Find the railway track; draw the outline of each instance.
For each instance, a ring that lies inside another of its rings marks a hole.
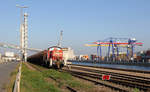
[[[142,91],[146,92],[150,91],[150,78],[138,76],[125,74],[116,73],[112,72],[99,70],[93,69],[89,69],[85,67],[83,69],[83,66],[77,67],[73,66],[72,65],[71,70],[66,70],[65,68],[65,71],[70,72],[72,75],[77,74],[74,76],[80,75],[81,78],[81,76],[83,77],[85,76],[90,78],[93,79],[98,79],[100,80],[103,74],[110,75],[111,75],[111,79],[107,82],[110,82],[114,84],[118,84],[123,86],[133,88],[137,88]],[[123,91],[122,89],[123,92],[128,91],[130,90],[125,90]],[[77,71],[72,71],[74,70],[79,70]],[[121,91],[120,89],[117,90]]]
[[[113,90],[121,92],[130,92],[129,89],[123,89],[125,88],[116,87],[119,85],[111,85],[110,83],[99,81],[97,78],[96,80],[88,76],[83,75],[82,73],[69,71],[68,70],[64,70],[62,71],[68,72],[73,76],[86,80],[92,82],[97,85],[104,86],[112,89]]]
[[[85,80],[90,81],[96,84],[97,85],[101,85],[112,89],[120,92],[131,92],[131,90],[135,89],[133,88],[137,88],[141,91],[145,92],[149,92],[150,90],[149,91],[150,85],[150,78],[138,76],[125,74],[116,73],[112,72],[99,70],[95,69],[88,69],[87,67],[81,66],[76,66],[72,65],[70,70],[66,69],[68,68],[62,68],[64,69],[59,71],[63,71],[71,73],[70,74],[74,76]],[[111,75],[111,79],[108,81],[102,81],[101,78],[103,74],[110,75]],[[77,91],[69,86],[66,86],[67,89],[71,91],[69,92],[77,92]],[[30,64],[32,67],[41,72],[43,72],[40,68],[36,67],[35,66]],[[54,80],[57,82],[57,80],[52,78]]]
[[[30,66],[31,67],[40,72],[43,72],[44,70],[39,68],[34,65],[26,63],[26,65]],[[77,92],[75,89],[67,85],[64,87],[69,90],[71,92]],[[50,78],[59,83],[59,81],[56,81],[58,80],[52,77],[50,77]]]
[[[74,69],[82,70],[90,72],[97,73],[102,76],[102,74],[112,75],[113,78],[121,79],[119,78],[126,80],[128,80],[134,82],[142,83],[146,84],[150,84],[150,78],[143,77],[139,76],[132,75],[124,74],[117,73],[104,71],[98,70],[93,69],[93,70],[79,67],[71,67]],[[114,76],[116,77],[113,77]]]
[[[138,70],[133,69],[129,69],[115,68],[108,67],[98,66],[91,66],[90,65],[86,66],[86,68],[87,67],[99,68],[104,69],[109,69],[123,71],[132,72],[136,73],[134,72],[138,73],[141,73],[150,74],[150,71]],[[84,66],[84,68],[85,66],[85,65],[74,64],[71,64],[71,65]]]

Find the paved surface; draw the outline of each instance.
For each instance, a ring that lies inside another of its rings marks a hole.
[[[16,67],[18,63],[19,62],[10,62],[6,63],[0,63],[0,92],[6,92],[5,87],[6,85],[9,81],[10,75],[13,70],[14,72],[14,70]]]

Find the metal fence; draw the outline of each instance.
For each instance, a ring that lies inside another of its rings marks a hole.
[[[20,87],[21,75],[22,62],[21,61],[19,68],[16,78],[14,87],[13,92],[20,92]]]

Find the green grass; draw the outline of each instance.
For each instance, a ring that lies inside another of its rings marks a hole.
[[[44,78],[46,77],[41,72],[28,69],[26,65],[24,64],[22,65],[22,69],[21,84],[21,92],[60,92],[60,89],[58,88],[54,85],[46,81],[45,80]]]
[[[43,72],[43,73],[45,77],[49,77],[55,79],[58,83],[59,81],[59,87],[63,86],[68,85],[71,87],[78,89],[82,89],[80,88],[84,89],[88,88],[92,88],[93,86],[83,83],[77,80],[68,73],[64,72],[60,72],[56,70],[52,69],[51,70],[47,70]]]
[[[139,89],[136,88],[132,91],[135,92],[140,92]]]
[[[73,79],[72,78],[72,76],[70,74],[62,72],[56,71],[58,70],[51,69],[49,70],[47,70],[43,71],[43,75],[46,77],[52,77],[56,79],[67,80]]]
[[[29,63],[31,65],[42,71],[43,72],[36,71],[38,70],[32,71],[34,70],[30,70],[26,67],[27,66],[23,64],[22,71],[21,89],[21,92],[71,92],[67,90],[66,86],[68,86],[74,88],[74,89],[86,92],[92,92],[95,88],[93,84],[84,83],[84,82],[74,77],[70,74],[66,72],[61,72],[57,70],[53,69],[49,69],[36,65]]]

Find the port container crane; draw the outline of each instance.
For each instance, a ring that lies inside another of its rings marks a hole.
[[[108,38],[103,40],[99,40],[95,42],[94,42],[91,44],[85,44],[85,46],[96,46],[97,48],[97,54],[101,59],[102,55],[102,47],[108,47],[107,55],[105,56],[107,56],[107,60],[109,60],[110,56],[110,53],[112,53],[112,57],[111,55],[113,62],[119,55],[119,48],[126,48],[127,52],[126,53],[127,58],[130,59],[128,58],[133,58],[134,50],[135,46],[141,46],[144,44],[140,42],[136,42],[138,41],[134,38],[118,38],[110,37]]]

